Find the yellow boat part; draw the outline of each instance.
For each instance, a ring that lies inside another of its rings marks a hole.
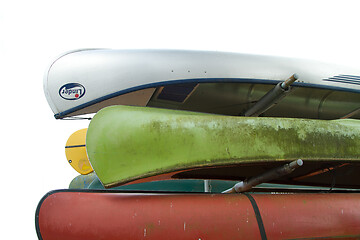
[[[86,144],[85,146],[87,128],[76,131],[69,138],[66,143],[65,150],[65,152],[67,160],[72,167],[79,173],[83,175],[89,174],[89,173],[93,172],[93,169],[89,161],[86,151]]]

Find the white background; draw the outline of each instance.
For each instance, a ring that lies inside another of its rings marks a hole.
[[[1,194],[0,215],[2,220],[1,227],[1,239],[37,239],[34,222],[36,206],[43,195],[52,189],[67,188],[70,182],[77,174],[68,164],[65,157],[64,148],[67,138],[75,131],[88,125],[88,121],[71,121],[55,120],[43,94],[42,79],[47,65],[57,56],[66,51],[83,48],[148,49],[184,49],[224,51],[308,58],[354,65],[359,67],[360,41],[360,4],[355,1],[304,0],[298,1],[208,1],[185,0],[177,1],[112,1],[70,0],[52,1],[0,0],[0,56],[1,140]]]

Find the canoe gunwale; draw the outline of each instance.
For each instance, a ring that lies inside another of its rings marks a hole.
[[[193,79],[183,79],[163,81],[156,82],[129,88],[115,92],[110,94],[90,101],[56,114],[53,116],[57,119],[61,119],[72,116],[71,114],[82,109],[86,108],[109,99],[122,95],[133,92],[146,89],[178,84],[203,83],[233,83],[256,84],[260,84],[275,85],[279,83],[285,81],[283,80],[260,79],[246,78],[195,78]],[[327,90],[347,92],[354,93],[360,93],[360,90],[348,88],[339,87],[324,85],[308,83],[299,82],[295,82],[290,86],[295,87],[314,88]]]

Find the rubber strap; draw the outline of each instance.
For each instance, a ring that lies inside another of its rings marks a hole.
[[[267,240],[267,238],[264,226],[260,212],[257,204],[255,200],[250,194],[244,193],[242,193],[246,196],[247,196],[251,203],[254,210],[257,221],[258,224],[261,237],[262,240]]]

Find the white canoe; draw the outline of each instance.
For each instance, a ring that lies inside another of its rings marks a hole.
[[[292,89],[284,98],[271,108],[264,112],[259,116],[276,117],[286,117],[324,119],[351,118],[360,119],[360,69],[356,69],[306,60],[268,56],[263,56],[232,53],[200,51],[162,50],[119,50],[92,49],[74,51],[58,57],[47,70],[44,77],[44,89],[47,100],[56,118],[62,118],[96,112],[104,107],[111,105],[125,105],[146,106],[239,116],[243,115],[270,90],[277,84],[287,79],[296,72],[299,78],[291,85]]]

